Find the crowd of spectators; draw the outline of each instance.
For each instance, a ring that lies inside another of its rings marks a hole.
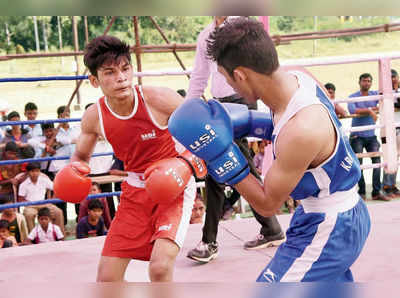
[[[72,214],[67,212],[67,203],[50,203],[29,205],[24,207],[4,209],[0,216],[0,247],[7,247],[63,240],[68,234],[75,234],[79,238],[104,235],[109,227],[115,214],[114,197],[90,201],[86,200],[80,204],[75,204],[76,218],[66,218]],[[44,122],[40,124],[31,124],[27,125],[15,124],[0,127],[0,149],[1,159],[10,161],[31,158],[39,158],[65,156],[71,156],[77,139],[80,133],[80,124],[73,122],[65,122],[58,124]],[[36,202],[53,198],[53,179],[58,172],[69,160],[52,160],[48,161],[0,165],[0,204],[10,204],[18,202]],[[93,157],[90,162],[92,177],[112,174],[125,176],[122,163],[113,156]],[[29,102],[25,106],[24,113],[25,119],[21,119],[18,111],[12,111],[6,115],[5,121],[36,120],[38,116],[38,109],[35,103]],[[112,184],[99,185],[93,182],[91,193],[112,192]],[[99,140],[95,152],[112,152],[111,146],[104,140]],[[70,118],[70,111],[65,105],[57,108],[57,118],[62,119]],[[69,233],[66,228],[69,219],[78,223]]]

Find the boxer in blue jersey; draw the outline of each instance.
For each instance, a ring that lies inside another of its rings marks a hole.
[[[249,110],[244,106],[232,104],[223,105],[216,101],[196,99],[186,101],[173,113],[169,121],[169,130],[187,149],[206,161],[210,175],[218,182],[233,185],[258,213],[264,216],[272,216],[289,196],[302,202],[293,216],[287,234],[287,240],[278,249],[274,257],[258,277],[258,282],[299,281],[354,281],[350,268],[361,252],[370,231],[370,219],[367,208],[356,189],[360,174],[360,166],[334,112],[334,108],[322,86],[314,78],[304,71],[288,71],[280,67],[275,46],[260,22],[246,18],[235,18],[213,32],[208,39],[208,55],[218,63],[218,69],[232,87],[250,103],[261,100],[271,109],[271,115]],[[263,185],[250,173],[246,160],[232,140],[245,135],[272,140],[274,160],[267,174]]]

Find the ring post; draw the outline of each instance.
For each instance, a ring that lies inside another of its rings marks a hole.
[[[387,165],[385,169],[387,173],[392,174],[396,173],[398,165],[397,158],[396,132],[394,122],[394,98],[391,81],[391,71],[390,58],[379,59],[379,90],[383,95],[383,99],[380,100],[379,105],[379,111],[382,116],[380,121],[384,122],[384,127],[380,130],[382,142],[382,147],[384,163]]]

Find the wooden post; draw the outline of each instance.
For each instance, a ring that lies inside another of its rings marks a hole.
[[[135,35],[135,47],[136,51],[135,51],[137,66],[137,71],[140,72],[142,71],[141,60],[141,55],[140,40],[138,24],[138,18],[139,17],[135,16],[133,18],[134,31]],[[138,77],[138,84],[141,85],[142,85],[142,79],[139,75]]]
[[[79,50],[78,34],[77,25],[76,16],[72,16],[72,28],[73,32],[74,50],[76,52],[80,51]],[[74,110],[80,110],[81,108],[81,102],[80,93],[78,89],[76,93],[77,97],[77,103],[74,107]],[[79,74],[79,62],[78,57],[76,54],[74,57],[76,68],[75,74],[78,76]],[[76,81],[76,85],[78,88],[78,81]]]
[[[88,25],[87,16],[84,16],[84,20],[85,36],[85,44],[88,44],[89,40],[88,27]]]
[[[40,47],[39,38],[37,22],[37,17],[35,16],[33,16],[34,30],[35,36],[36,48],[36,52],[40,53]]]
[[[149,17],[153,24],[159,32],[164,40],[167,44],[170,44],[170,42],[169,40],[164,33],[161,28],[157,23],[155,20],[152,16],[149,16]],[[175,49],[174,48],[173,53],[178,62],[184,71],[186,68],[182,61],[178,55]],[[190,75],[187,74],[186,76],[190,79]]]

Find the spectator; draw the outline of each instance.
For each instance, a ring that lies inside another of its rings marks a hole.
[[[48,157],[54,156],[56,154],[56,150],[62,146],[60,143],[55,140],[55,136],[56,132],[54,128],[54,123],[43,123],[41,125],[42,135],[34,137],[28,140],[28,143],[34,148],[35,154],[35,158],[39,158]],[[51,161],[45,161],[41,163],[41,169],[43,173],[50,177],[50,175],[54,175],[48,171]]]
[[[186,99],[200,98],[203,94],[207,86],[209,79],[211,75],[211,93],[214,98],[222,102],[246,104],[242,97],[235,92],[228,84],[222,74],[217,71],[217,66],[215,62],[208,58],[206,51],[206,42],[211,32],[224,23],[227,18],[226,16],[215,16],[213,22],[204,29],[198,36],[194,65],[189,84]],[[202,262],[208,262],[216,257],[218,253],[218,244],[216,240],[218,229],[218,224],[222,214],[225,197],[225,185],[219,184],[208,175],[205,182],[207,199],[206,216],[202,238],[197,247],[189,251],[187,256],[194,260]],[[280,240],[284,241],[285,237],[275,216],[266,218],[259,215],[253,211],[257,220],[262,226],[259,234],[255,239],[244,244],[244,249],[256,249],[265,247],[270,245],[274,242]],[[260,178],[253,164],[249,151],[247,140],[244,138],[235,140],[241,151],[246,157],[251,167],[251,171],[256,177]],[[255,110],[257,105],[252,105],[248,107]]]
[[[92,237],[101,236],[106,235],[106,232],[103,217],[102,218],[103,210],[103,204],[97,199],[90,199],[88,205],[88,215],[79,220],[77,227],[76,235],[78,239]]]
[[[107,156],[100,156],[91,158],[89,164],[91,171],[89,177],[96,177],[108,175],[113,163],[113,158],[112,154]],[[99,136],[93,153],[99,153],[112,152],[113,150],[111,145],[105,140],[103,136]],[[104,183],[99,185],[102,192],[112,192],[112,183]],[[106,198],[108,205],[109,209],[113,209],[115,214],[115,208],[113,196],[111,196]],[[89,104],[85,106],[85,110],[92,105],[93,104]]]
[[[16,186],[18,185],[18,181],[15,177],[22,172],[23,165],[19,164],[9,164],[5,165],[1,165],[0,168],[0,204],[4,204],[4,203],[14,199],[14,192],[13,185]],[[18,148],[15,142],[11,141],[11,142],[6,143],[6,145],[2,155],[2,160],[18,160]]]
[[[383,191],[384,195],[393,198],[400,196],[400,192],[396,185],[396,179],[397,173],[391,174],[386,173],[384,168],[383,181]],[[396,70],[392,69],[391,68],[392,89],[394,93],[400,92],[399,83],[399,76]],[[397,145],[398,154],[400,154],[400,127],[396,127],[396,131]],[[395,114],[394,121],[396,123],[400,121],[400,112],[395,110]],[[400,106],[400,99],[396,97],[394,106],[398,109]]]
[[[31,102],[28,102],[25,106],[24,110],[24,114],[28,121],[29,120],[36,120],[38,113],[38,109],[35,103]],[[40,124],[30,124],[23,127],[24,128],[28,131],[28,137],[31,138],[42,136],[42,129]]]
[[[0,218],[2,220],[7,220],[9,223],[9,227],[10,235],[15,237],[17,243],[21,243],[24,242],[28,235],[28,232],[26,220],[24,216],[16,211],[16,208],[10,208],[2,211]],[[13,200],[8,200],[7,204],[13,203]]]
[[[348,109],[351,114],[359,114],[360,116],[352,119],[352,127],[368,125],[374,125],[377,120],[378,100],[374,101],[368,101],[348,103]],[[375,133],[375,129],[357,132],[351,132],[350,137],[350,144],[355,153],[362,153],[364,148],[365,148],[367,152],[378,152],[380,146]],[[359,78],[359,82],[360,90],[350,95],[349,98],[354,97],[378,95],[378,91],[370,91],[372,83],[372,76],[368,73],[362,73]],[[372,194],[372,200],[378,200],[389,201],[390,199],[381,193],[381,168],[379,167],[373,169],[372,185],[373,189]],[[363,199],[366,200],[366,186],[362,170],[361,177],[358,183],[359,188],[358,192]],[[380,163],[380,156],[376,157],[371,157],[372,163]],[[359,159],[360,164],[362,164],[362,159]]]
[[[6,248],[14,246],[17,246],[17,243],[14,237],[10,235],[9,226],[9,222],[6,220],[0,220],[0,248]]]
[[[67,122],[63,122],[65,123],[60,123],[58,131],[55,139],[60,145],[56,150],[55,156],[71,156],[74,151],[76,141],[80,133],[80,126],[75,125],[71,125]],[[53,180],[58,171],[63,167],[69,163],[69,160],[55,160],[50,162],[49,169],[49,177]],[[66,119],[70,118],[70,110],[65,106],[60,106],[57,110],[57,114],[59,119]],[[64,219],[64,224],[67,225],[67,203],[65,202],[55,204],[63,211]],[[75,209],[77,217],[79,213],[77,206]],[[49,144],[50,146],[53,144]]]
[[[110,212],[108,207],[109,207],[105,198],[101,198],[99,199],[98,199],[103,206],[103,215],[104,223],[107,229],[109,229],[111,223],[111,219]],[[88,216],[88,207],[89,203],[93,200],[85,200],[80,203],[79,215],[78,218],[78,223],[83,217]],[[90,194],[97,194],[101,193],[100,185],[96,182],[92,182],[92,186],[91,189]]]
[[[203,198],[198,194],[197,195],[195,199],[194,204],[192,211],[191,219],[190,220],[190,224],[194,224],[203,223],[204,219],[205,211],[205,206]]]
[[[15,142],[19,150],[19,155],[23,148],[30,146],[27,144],[29,137],[28,133],[28,130],[25,129],[20,126],[22,125],[13,125],[12,124],[11,129],[7,130],[5,136],[2,141],[3,144],[0,147],[4,148],[5,144],[11,141]],[[15,111],[11,111],[7,116],[7,120],[10,121],[20,121],[20,116],[18,112]]]
[[[50,211],[48,207],[44,207],[39,209],[38,216],[38,220],[39,222],[30,233],[27,238],[25,244],[36,244],[57,241],[64,240],[64,236],[59,226],[55,225],[50,222]]]
[[[262,174],[262,168],[264,156],[264,151],[266,144],[268,144],[271,142],[269,141],[258,141],[258,153],[254,156],[253,161],[255,166],[257,170],[260,175]]]
[[[41,173],[39,163],[34,162],[27,165],[28,176],[26,180],[20,184],[18,194],[18,201],[26,201],[33,202],[45,200],[46,192],[49,199],[51,197],[50,192],[53,188],[53,183],[45,174]],[[33,205],[25,207],[23,213],[26,219],[29,232],[31,232],[34,227],[35,219],[37,214],[40,209],[46,207],[51,212],[49,216],[55,224],[57,224],[61,229],[64,234],[64,220],[62,211],[59,208],[52,204],[42,204],[40,205]]]
[[[332,101],[335,99],[335,94],[336,88],[334,84],[332,83],[328,83],[324,85],[328,93],[329,97]],[[348,114],[346,110],[338,104],[334,102],[335,112],[338,117],[344,117]]]

